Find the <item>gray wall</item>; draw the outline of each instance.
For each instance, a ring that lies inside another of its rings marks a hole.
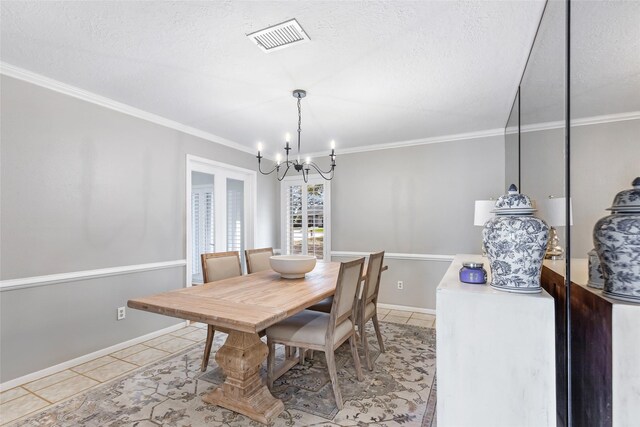
[[[522,132],[521,137],[521,192],[536,200],[541,200],[549,196],[564,197],[565,159],[564,154],[565,130],[561,128],[532,132]]]
[[[2,280],[110,267],[183,259],[185,255],[185,155],[190,154],[254,170],[255,156],[2,75],[1,110],[1,200],[0,276]],[[177,323],[175,319],[129,310],[126,320],[115,322],[116,307],[124,305],[129,298],[184,286],[184,268],[171,269],[0,292],[0,360],[0,381],[6,381],[159,329]],[[279,189],[275,179],[258,175],[257,201],[258,217],[256,246],[278,246]]]
[[[587,258],[587,252],[593,248],[592,234],[593,226],[598,219],[609,213],[604,210],[610,206],[616,193],[624,189],[631,188],[631,181],[640,174],[640,119],[571,127],[571,196],[573,208],[573,220],[571,249],[573,258]],[[564,128],[522,133],[522,189],[524,193],[537,200],[553,195],[564,196]],[[562,246],[566,240],[564,227],[559,227],[558,231]]]
[[[495,137],[340,155],[332,189],[332,251],[369,252],[382,249],[389,253],[452,255],[459,253],[480,253],[482,228],[473,226],[474,200],[496,197],[504,192],[504,137]],[[387,260],[390,270],[383,274],[380,293],[380,303],[435,309],[435,289],[448,266],[446,261]],[[404,290],[398,290],[396,284],[398,280],[404,281]]]
[[[536,202],[546,199],[550,196],[559,197],[565,197],[565,158],[564,154],[565,136],[564,128],[530,132],[522,132],[521,137],[521,182],[520,191],[532,198]],[[556,227],[558,238],[562,247],[566,247],[565,227]]]
[[[254,156],[4,76],[2,80],[1,264],[0,278],[7,279],[180,259],[185,255],[185,155],[191,154],[255,170]],[[368,251],[383,249],[391,253],[437,254],[479,253],[482,229],[473,226],[473,200],[494,197],[504,192],[504,138],[496,137],[342,155],[332,186],[333,251]],[[132,298],[184,285],[184,268],[177,268],[0,292],[1,378],[3,382],[177,323],[175,319],[129,310],[125,321],[115,322],[115,308]],[[384,276],[379,300],[383,303],[435,309],[435,288],[449,264],[441,261],[388,260],[389,270]],[[258,176],[258,246],[279,246],[279,187],[275,178]],[[397,279],[406,282],[403,292],[396,289]]]
[[[593,248],[592,231],[597,220],[610,213],[604,210],[610,207],[614,197],[619,191],[631,188],[631,181],[640,174],[640,120],[633,120],[576,127],[572,128],[571,139],[571,190],[574,225],[572,231],[571,249],[573,258],[587,258],[587,252]]]
[[[519,159],[520,153],[519,146],[518,135],[511,132],[505,135],[505,188],[508,188],[511,184],[515,184],[519,187],[521,186],[519,179]]]

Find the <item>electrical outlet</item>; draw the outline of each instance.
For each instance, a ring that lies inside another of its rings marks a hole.
[[[126,315],[125,307],[124,306],[122,307],[118,307],[117,310],[117,320],[121,320],[125,319]]]
[[[403,281],[398,281],[397,284],[397,288],[398,290],[402,290],[404,289],[404,285]]]

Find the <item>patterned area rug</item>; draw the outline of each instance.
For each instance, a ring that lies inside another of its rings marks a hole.
[[[373,330],[367,332],[375,368],[371,373],[362,359],[365,381],[357,382],[348,343],[335,352],[339,380],[345,407],[339,412],[336,407],[324,356],[321,352],[315,352],[314,359],[293,368],[274,384],[273,394],[284,401],[285,411],[273,422],[274,426],[388,426],[397,425],[431,427],[435,426],[435,329],[388,323],[380,323],[387,351],[380,354]],[[199,369],[203,347],[201,342],[184,351],[56,405],[12,426],[127,426],[136,427],[159,426],[260,426],[261,424],[228,410],[202,402],[202,397],[224,378],[213,358],[208,371],[202,374]],[[216,334],[215,350],[223,344],[224,335]],[[282,348],[278,348],[278,358],[282,358]]]

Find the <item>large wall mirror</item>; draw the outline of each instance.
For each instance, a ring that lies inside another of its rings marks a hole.
[[[616,193],[630,187],[631,181],[640,174],[640,1],[606,2],[602,1],[572,2],[571,26],[571,194],[574,207],[574,221],[571,243],[573,257],[584,259],[593,247],[592,234],[593,226],[611,204]]]
[[[592,234],[595,222],[606,214],[617,192],[631,188],[631,181],[640,174],[640,9],[640,1],[579,1],[549,0],[546,5],[514,103],[505,128],[505,176],[507,180],[518,180],[522,192],[536,200],[540,216],[556,229],[560,247],[566,249],[569,260],[545,261],[547,266],[553,264],[566,280],[546,289],[556,300],[557,426],[602,425],[633,425],[640,417],[639,400],[640,368],[622,364],[624,354],[640,361],[639,336],[640,304],[623,305],[626,319],[637,319],[622,327],[621,317],[616,317],[617,301],[589,285],[588,255],[594,246]],[[548,197],[563,198],[563,203],[554,203]],[[614,333],[618,338],[614,347]]]
[[[549,1],[546,5],[522,78],[519,91],[520,109],[521,190],[535,200],[540,210],[542,201],[550,196],[564,197],[564,180],[565,112],[564,103],[565,99],[566,61],[566,32],[565,28],[566,14],[566,4],[561,1]]]
[[[566,150],[566,110],[565,106],[567,82],[567,35],[566,28],[567,4],[563,1],[547,1],[542,16],[505,129],[505,175],[508,179],[518,177],[520,191],[533,199],[538,210],[537,215],[546,221],[552,227],[555,238],[556,258],[562,258],[562,253],[566,248],[566,215],[562,208],[566,203],[566,182],[565,178]],[[544,288],[554,298],[556,325],[555,341],[556,355],[556,393],[557,425],[567,425],[568,399],[568,367],[567,358],[568,350],[565,284],[561,279],[556,286]],[[561,259],[554,261],[557,270],[564,271],[565,262]]]
[[[571,267],[571,353],[572,425],[595,425],[602,426],[637,425],[640,419],[640,367],[640,304],[621,302],[593,287],[602,287],[602,282],[589,285],[588,253],[594,247],[593,230],[597,220],[611,213],[604,210],[610,207],[616,194],[621,190],[630,189],[632,180],[640,174],[640,1],[571,1],[570,32],[570,94],[569,101],[571,125],[570,132],[570,193],[574,211],[570,237]],[[628,281],[622,277],[639,271],[640,259],[636,258],[616,274],[625,288],[629,287]],[[623,363],[629,358],[636,361],[628,366]],[[625,257],[615,255],[621,262]]]
[[[512,184],[516,184],[520,188],[520,129],[519,125],[520,119],[520,106],[519,89],[518,89],[505,129],[505,182],[504,189],[508,188]]]

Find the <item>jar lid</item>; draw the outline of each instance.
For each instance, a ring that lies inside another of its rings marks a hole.
[[[505,213],[516,213],[520,214],[527,213],[533,213],[535,210],[529,197],[518,192],[518,188],[515,184],[511,184],[506,194],[499,197],[495,205],[493,212],[498,214]]]
[[[614,198],[612,206],[606,210],[621,212],[640,212],[640,177],[636,177],[631,184],[633,188],[621,191]]]
[[[464,262],[463,265],[463,267],[475,269],[478,269],[483,267],[483,263],[471,262]]]

